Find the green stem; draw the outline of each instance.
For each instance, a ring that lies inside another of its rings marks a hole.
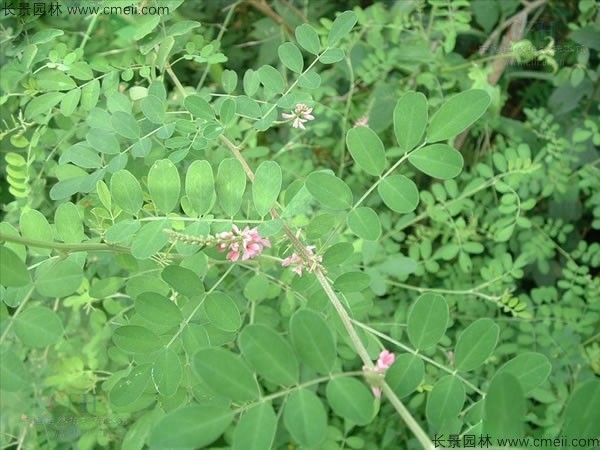
[[[511,53],[506,53],[508,54],[493,55],[470,61],[466,63],[455,66],[448,67],[442,69],[442,72],[451,72],[460,70],[472,67],[473,65],[480,64],[485,62],[492,61],[500,59],[511,59],[515,56]]]
[[[14,320],[18,315],[31,297],[34,291],[34,287],[32,286],[23,299],[15,312],[11,317],[11,319],[0,337],[0,344],[2,344],[7,336],[14,322]]]
[[[19,236],[9,235],[0,232],[0,242],[8,242],[25,245],[29,247],[43,248],[72,253],[76,252],[99,251],[109,251],[121,253],[131,253],[129,248],[116,245],[98,243],[82,244],[70,244],[47,241],[43,241],[26,238]]]
[[[421,354],[416,350],[409,347],[383,333],[380,332],[360,322],[352,320],[354,324],[379,337],[418,357],[432,365],[454,376],[474,391],[483,397],[485,397],[486,393],[478,388],[467,380],[458,374],[456,370],[451,369],[426,356]]]
[[[233,13],[237,7],[241,2],[239,1],[229,6],[229,10],[226,16],[222,26],[215,40],[220,42],[224,34],[227,29],[227,26],[232,17]],[[196,90],[200,89],[203,85],[209,72],[210,68],[210,64],[207,64],[199,82],[196,88]],[[172,63],[172,65],[176,63]]]
[[[189,316],[181,323],[179,329],[171,339],[166,345],[167,348],[170,347],[177,338],[185,328],[198,311],[202,305],[207,296],[211,294],[224,280],[234,267],[233,263],[217,281],[211,288],[209,291],[204,294],[198,304],[193,310]]]
[[[394,392],[386,382],[383,387],[383,392],[394,407],[402,419],[415,435],[415,436],[425,450],[435,450],[436,447],[425,432],[416,421],[414,418],[395,394]]]
[[[91,33],[98,19],[98,14],[95,14],[92,18],[80,45],[79,47],[80,49],[84,49],[84,48],[91,36]]]

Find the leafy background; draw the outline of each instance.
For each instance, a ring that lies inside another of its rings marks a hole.
[[[222,448],[245,449],[292,448],[432,448],[434,436],[473,436],[590,439],[581,447],[598,448],[600,385],[600,285],[598,281],[600,209],[598,73],[599,27],[595,1],[442,1],[330,2],[286,1],[190,2],[142,1],[139,6],[169,6],[169,15],[122,15],[0,16],[0,86],[2,157],[0,245],[1,441],[4,448]],[[232,263],[200,237],[231,230],[232,225],[256,227],[273,245],[255,260]],[[308,245],[316,245],[312,269],[299,276],[280,262]],[[316,118],[298,130],[281,118],[299,103],[310,105]],[[383,379],[367,369],[385,347],[397,356]],[[382,400],[374,398],[368,385],[383,387]],[[130,6],[132,2],[110,1],[111,6]],[[87,3],[62,1],[63,8]],[[364,116],[369,126],[354,126]]]

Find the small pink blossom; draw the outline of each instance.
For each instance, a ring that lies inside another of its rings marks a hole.
[[[292,112],[293,113],[282,113],[282,117],[285,119],[293,119],[292,127],[301,129],[305,129],[304,123],[315,119],[312,113],[313,109],[304,104],[297,104]]]
[[[300,256],[294,253],[292,255],[286,258],[282,262],[282,266],[287,267],[293,264],[296,264],[296,267],[292,270],[300,276],[302,276],[302,271],[304,266],[306,265],[304,260]],[[314,249],[317,248],[313,245],[305,247],[306,252],[312,260],[312,264],[308,265],[307,270],[308,272],[312,272],[314,269],[315,263],[320,263],[322,260],[322,256],[314,256]]]
[[[369,372],[373,372],[378,375],[383,376],[387,370],[391,367],[395,360],[395,354],[384,349],[380,354],[373,370],[363,365],[363,371]],[[377,386],[371,386],[373,394],[376,398],[381,398],[381,387]]]
[[[369,120],[368,116],[362,116],[362,117],[356,120],[354,124],[354,127],[357,127],[362,126],[367,127],[368,125],[368,120]]]
[[[233,262],[239,261],[241,253],[242,262],[254,258],[262,253],[264,247],[270,248],[271,244],[269,240],[260,236],[258,232],[257,228],[250,229],[246,227],[241,231],[234,223],[232,226],[233,232],[222,232],[217,235],[218,240],[217,249],[221,252],[229,251],[226,258]]]
[[[378,360],[376,364],[376,369],[383,373],[394,363],[395,359],[395,354],[388,351],[384,349],[380,354]]]

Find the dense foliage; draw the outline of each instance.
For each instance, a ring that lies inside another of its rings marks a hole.
[[[259,0],[220,1],[146,0],[134,4],[145,14],[126,13],[133,1],[78,2],[62,0],[60,13],[34,14],[34,4],[16,2],[0,11],[1,198],[0,227],[1,448],[38,449],[152,448],[319,449],[520,448],[600,448],[600,262],[599,85],[600,19],[595,1],[404,0],[371,2]],[[99,5],[97,13],[67,8]]]

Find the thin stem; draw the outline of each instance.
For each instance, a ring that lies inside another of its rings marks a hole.
[[[408,426],[415,435],[415,436],[423,448],[429,450],[435,450],[436,447],[425,432],[416,421],[414,418],[395,394],[389,385],[386,382],[383,387],[383,392],[392,404],[402,419]]]
[[[486,393],[478,388],[467,380],[458,374],[456,370],[453,370],[422,354],[408,346],[407,346],[383,333],[376,330],[358,321],[352,320],[352,323],[389,342],[418,357],[440,369],[454,376],[471,389],[483,397],[485,397]]]
[[[0,344],[2,344],[7,336],[13,324],[15,319],[29,300],[34,292],[34,287],[32,286],[23,299],[15,312],[11,317],[11,319],[0,337]]]
[[[91,33],[98,19],[98,14],[94,14],[86,31],[81,43],[79,47],[80,49],[84,49],[87,42],[90,38],[91,37]]]
[[[203,304],[206,297],[212,293],[224,280],[234,267],[233,263],[228,268],[222,276],[217,281],[211,288],[209,291],[204,294],[198,304],[191,313],[180,325],[179,329],[171,339],[166,345],[167,348],[170,347],[177,338],[184,330]]]
[[[19,236],[9,235],[0,232],[0,242],[8,242],[26,245],[26,246],[31,247],[43,248],[72,253],[76,252],[97,251],[109,251],[121,253],[131,253],[129,248],[116,245],[98,243],[82,244],[70,244],[47,241],[43,241],[26,238]]]
[[[229,6],[229,10],[222,25],[218,34],[215,40],[220,42],[226,30],[233,13],[237,7],[241,2],[239,1]],[[207,64],[198,84],[196,90],[200,89],[203,85],[209,72],[210,68],[210,64]],[[169,64],[171,65],[175,63]]]

